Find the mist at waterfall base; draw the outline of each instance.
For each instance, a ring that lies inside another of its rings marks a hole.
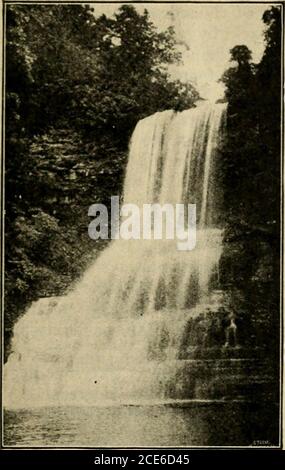
[[[223,134],[226,112],[226,105],[203,103],[195,108],[178,113],[171,111],[159,112],[139,122],[132,136],[124,189],[124,203],[132,203],[140,207],[147,203],[195,203],[197,208],[197,244],[193,251],[178,251],[175,240],[113,240],[85,273],[72,292],[60,298],[41,299],[34,303],[15,325],[12,350],[4,371],[4,403],[7,410],[7,442],[25,443],[26,428],[40,430],[53,428],[53,419],[63,431],[58,440],[46,434],[42,440],[34,436],[29,442],[51,444],[55,441],[72,446],[72,431],[68,427],[83,431],[74,438],[77,444],[116,445],[147,445],[152,437],[152,445],[205,444],[208,426],[207,411],[184,408],[186,403],[202,403],[206,401],[199,388],[189,389],[191,377],[196,371],[187,355],[195,346],[195,330],[191,331],[191,323],[209,307],[212,311],[219,308],[220,297],[214,295],[219,286],[218,266],[222,248],[222,225],[219,204],[221,195],[216,181],[220,140]],[[97,427],[95,443],[90,434],[84,437],[84,424],[91,416]],[[117,426],[128,429],[121,436]],[[228,412],[223,408],[223,421]],[[144,424],[149,431],[142,432]],[[140,423],[140,432],[137,427],[137,419]]]

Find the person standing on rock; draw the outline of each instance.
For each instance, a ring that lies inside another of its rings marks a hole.
[[[225,341],[224,347],[229,347],[230,345],[230,339],[232,336],[232,341],[235,348],[237,345],[237,326],[235,322],[236,316],[233,311],[228,315],[227,319],[230,323],[229,324],[225,329],[226,343]]]

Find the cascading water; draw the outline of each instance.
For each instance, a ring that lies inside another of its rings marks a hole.
[[[41,299],[33,304],[15,325],[12,352],[5,367],[4,402],[6,407],[25,407],[45,405],[98,405],[108,402],[127,403],[144,400],[162,400],[179,396],[181,382],[177,381],[177,371],[181,370],[181,348],[185,346],[185,332],[190,321],[206,303],[210,292],[217,281],[218,262],[221,252],[221,224],[219,212],[219,192],[215,183],[217,167],[217,149],[223,128],[225,104],[210,105],[205,103],[195,108],[179,113],[172,111],[159,112],[139,122],[133,134],[124,190],[124,202],[136,204],[140,207],[146,203],[196,203],[198,224],[196,249],[189,251],[177,251],[176,240],[114,240],[88,270],[72,292],[61,298]]]

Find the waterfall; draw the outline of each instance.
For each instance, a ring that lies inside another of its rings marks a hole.
[[[198,230],[196,248],[191,251],[178,251],[174,240],[113,240],[85,273],[72,292],[62,297],[36,300],[14,327],[12,350],[4,371],[4,402],[7,407],[28,407],[44,405],[98,405],[109,402],[129,403],[145,400],[162,400],[176,397],[182,385],[176,374],[182,370],[181,348],[192,348],[191,335],[187,338],[190,321],[209,304],[212,290],[218,285],[218,264],[221,252],[221,238],[222,222],[219,208],[220,190],[216,182],[218,167],[218,149],[225,117],[225,105],[204,103],[195,108],[177,113],[173,111],[159,112],[140,121],[137,125],[132,136],[124,188],[124,202],[136,204],[140,207],[146,203],[195,203],[197,207]],[[191,367],[186,373],[191,375]]]

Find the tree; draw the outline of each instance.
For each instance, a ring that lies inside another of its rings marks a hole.
[[[234,309],[243,314],[250,346],[254,344],[260,347],[265,357],[275,364],[276,384],[279,380],[278,364],[280,355],[278,338],[280,330],[280,226],[279,220],[280,202],[280,143],[281,39],[281,12],[279,7],[272,7],[263,14],[263,20],[266,26],[265,35],[265,51],[259,64],[251,63],[251,55],[246,46],[237,46],[231,50],[231,57],[238,64],[226,71],[222,78],[226,86],[226,95],[228,102],[228,110],[226,136],[222,150],[222,158],[224,197],[225,226],[224,246],[220,268],[220,279],[224,288],[229,290]],[[234,301],[237,290],[242,301]]]
[[[14,322],[32,300],[44,295],[61,294],[84,269],[104,243],[95,243],[88,238],[88,207],[95,202],[109,204],[111,195],[121,193],[130,136],[137,121],[154,112],[170,108],[181,109],[192,106],[199,95],[191,84],[172,80],[167,71],[168,64],[179,61],[173,28],[159,33],[150,20],[147,11],[140,15],[132,5],[123,5],[112,19],[104,15],[96,19],[92,7],[79,5],[33,5],[7,5],[6,80],[6,134],[5,139],[6,169],[6,213],[5,236],[6,300],[7,312],[5,327],[9,336]]]
[[[246,46],[236,46],[231,51],[231,60],[237,61],[237,66],[229,69],[224,73],[222,80],[226,86],[226,96],[228,100],[228,120],[227,127],[228,135],[224,150],[225,176],[224,180],[226,193],[225,202],[227,211],[234,220],[233,226],[237,225],[267,228],[276,237],[278,233],[279,191],[280,169],[280,110],[281,72],[281,23],[279,7],[272,7],[264,13],[263,20],[267,26],[265,33],[265,51],[259,64],[255,65],[251,63],[251,54]]]
[[[231,58],[232,61],[236,61],[238,63],[239,67],[244,66],[248,66],[248,65],[252,58],[252,54],[248,47],[244,45],[239,45],[237,46],[236,46],[230,50]]]
[[[226,86],[226,96],[228,101],[227,134],[222,150],[223,183],[224,187],[224,207],[226,224],[222,262],[221,276],[223,285],[233,290],[237,288],[242,292],[246,316],[253,326],[253,334],[260,334],[266,337],[266,344],[259,344],[263,348],[267,347],[267,357],[271,355],[272,361],[278,364],[278,336],[279,332],[280,274],[280,225],[279,221],[280,203],[280,131],[281,103],[280,99],[281,81],[281,12],[279,7],[272,7],[263,14],[263,20],[267,28],[265,32],[265,51],[259,64],[252,64],[250,51],[244,46],[237,46],[231,50],[231,58],[238,64],[226,71],[222,78]],[[271,332],[268,338],[268,328]]]

